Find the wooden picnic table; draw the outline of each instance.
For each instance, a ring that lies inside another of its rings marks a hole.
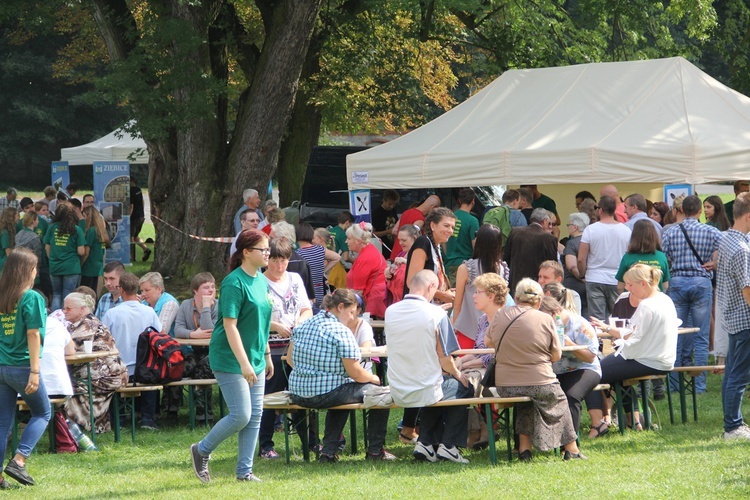
[[[115,355],[119,355],[119,350],[109,350],[107,351],[94,351],[91,353],[78,353],[64,356],[66,363],[70,365],[81,364],[86,364],[87,368],[87,382],[91,430],[91,436],[92,442],[96,445],[95,419],[92,389],[92,380],[90,363],[98,359]]]
[[[181,345],[197,347],[208,347],[210,343],[211,338],[202,338],[198,339],[188,338],[175,338],[176,341]]]
[[[693,327],[679,327],[678,330],[678,335],[689,334],[699,332],[701,328]],[[597,329],[597,337],[601,339],[612,339],[612,336]]]
[[[388,355],[387,346],[377,346],[370,348],[361,348],[362,358],[370,357],[387,357]],[[494,348],[484,348],[482,349],[460,349],[451,353],[455,355],[461,355],[472,354],[477,355],[494,354]],[[571,346],[562,346],[562,352],[569,352],[588,349],[588,347],[584,345],[575,345]]]

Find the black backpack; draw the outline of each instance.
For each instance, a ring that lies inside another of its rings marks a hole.
[[[140,334],[137,342],[136,364],[134,376],[137,383],[152,384],[162,384],[181,380],[184,368],[184,357],[180,344],[167,334],[159,332],[149,326],[145,331]]]

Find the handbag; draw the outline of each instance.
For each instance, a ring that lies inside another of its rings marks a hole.
[[[680,223],[679,226],[692,252],[701,265],[702,267],[705,263],[696,250],[690,238],[689,237],[687,232],[682,223]],[[716,272],[711,270],[711,276],[712,287],[716,288]]]
[[[495,356],[491,359],[484,376],[481,381],[481,385],[486,388],[494,385],[495,381],[496,363],[497,356],[500,345],[505,335],[512,324],[530,309],[527,309],[517,316],[511,320],[504,330],[502,335],[498,341],[498,343],[495,349]]]

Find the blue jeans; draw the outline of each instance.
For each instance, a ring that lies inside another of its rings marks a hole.
[[[51,310],[54,311],[62,308],[64,298],[75,290],[78,286],[80,275],[51,275],[50,277],[52,285],[53,295]]]
[[[252,473],[254,453],[257,443],[263,406],[263,400],[265,381],[265,372],[260,373],[257,380],[251,388],[241,374],[221,372],[214,372],[229,413],[217,423],[203,440],[198,443],[198,450],[202,455],[207,456],[217,448],[222,442],[235,433],[239,433],[238,438],[239,451],[236,472],[236,477],[240,478]]]
[[[710,319],[713,297],[713,290],[711,282],[708,278],[698,277],[671,277],[667,294],[672,300],[675,306],[677,315],[683,322],[683,327],[697,327],[701,330],[693,334],[678,335],[677,352],[675,366],[705,366],[708,361],[708,353],[710,326]],[[697,393],[704,393],[706,389],[706,374],[704,373],[695,379],[695,388]],[[678,388],[678,377],[673,373],[670,377],[670,388],[675,392]]]
[[[45,430],[51,417],[51,410],[45,387],[41,379],[37,391],[31,394],[25,393],[30,373],[30,367],[12,366],[0,366],[0,462],[5,456],[7,441],[15,416],[17,395],[21,394],[24,400],[31,410],[31,418],[23,432],[16,452],[28,458]]]
[[[722,400],[724,415],[724,432],[729,432],[741,426],[743,422],[741,407],[746,386],[750,383],[750,328],[728,336],[728,351],[725,365],[726,369],[722,383]]]

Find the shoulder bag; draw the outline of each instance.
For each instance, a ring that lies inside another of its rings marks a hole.
[[[495,355],[491,360],[487,368],[484,376],[481,381],[481,385],[484,387],[490,387],[495,385],[495,381],[496,363],[497,356],[500,345],[505,335],[512,324],[530,309],[527,309],[517,316],[511,320],[509,324],[505,328],[501,336],[495,349]]]
[[[682,223],[680,223],[679,226],[692,252],[702,267],[705,264],[696,250],[690,238],[689,237],[687,232]],[[712,287],[716,288],[716,274],[714,271],[710,271],[712,278],[711,276]]]

